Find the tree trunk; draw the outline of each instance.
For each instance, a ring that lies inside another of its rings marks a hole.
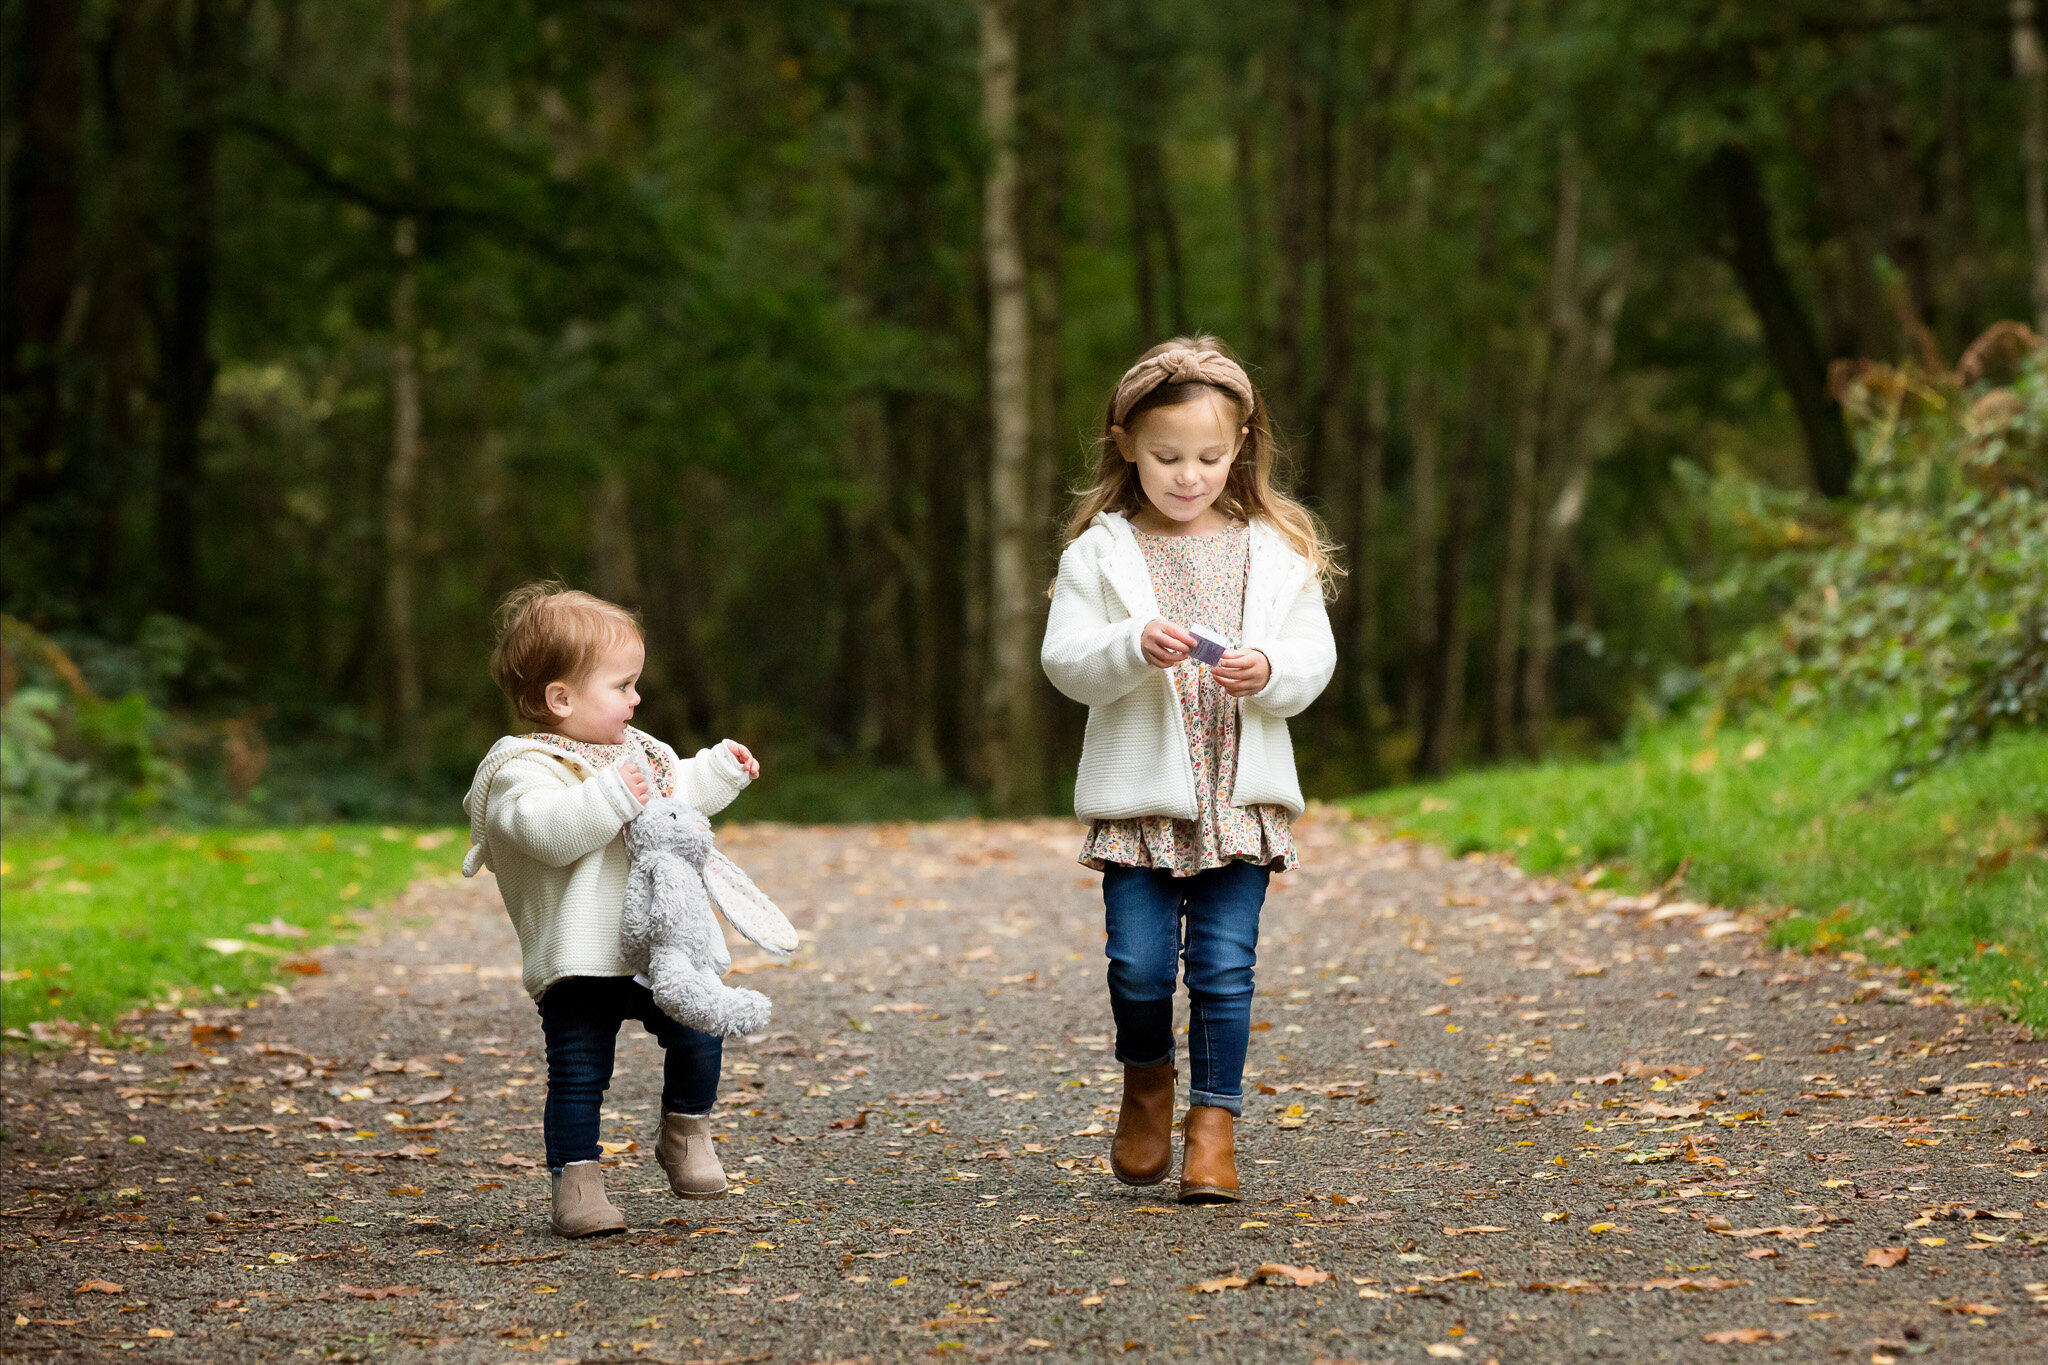
[[[197,615],[199,592],[197,550],[202,491],[201,440],[217,374],[210,333],[214,252],[215,171],[220,130],[220,111],[238,27],[235,7],[213,1],[192,6],[182,42],[181,99],[171,143],[172,185],[165,229],[169,273],[167,297],[156,311],[157,347],[163,424],[156,515],[156,570],[159,602],[167,613],[189,619]]]
[[[416,779],[425,771],[421,731],[422,700],[416,615],[417,528],[416,511],[418,477],[422,456],[420,377],[417,350],[417,224],[411,216],[401,216],[392,229],[396,274],[391,300],[392,354],[392,446],[385,477],[383,515],[385,550],[384,618],[392,676],[392,735],[402,767]],[[411,0],[389,0],[390,108],[396,140],[393,172],[404,193],[410,193],[414,167],[411,154],[412,88],[409,32]]]
[[[2011,50],[2023,114],[2020,132],[2024,173],[2025,214],[2032,256],[2032,300],[2037,334],[2048,335],[2048,56],[2044,56],[2042,37],[2035,20],[2035,0],[2011,0]]]
[[[1727,142],[1718,148],[1706,167],[1706,177],[1723,214],[1728,236],[1720,251],[1734,271],[1763,331],[1766,347],[1799,419],[1815,484],[1823,494],[1834,499],[1848,494],[1856,460],[1839,408],[1827,391],[1826,367],[1809,318],[1778,256],[1759,169],[1749,150]]]
[[[80,0],[30,0],[11,26],[20,48],[3,59],[9,67],[7,122],[13,142],[6,150],[6,186],[0,209],[5,258],[5,304],[0,313],[0,514],[11,524],[17,509],[50,490],[61,467],[61,447],[67,444],[61,386],[68,316],[72,314],[81,266],[78,244],[80,127],[85,106]]]
[[[1500,758],[1513,734],[1533,508],[1553,363],[1560,356],[1575,306],[1580,183],[1578,162],[1569,138],[1560,147],[1553,232],[1542,312],[1530,332],[1510,464],[1503,546],[1496,587],[1491,673],[1492,689],[1483,746],[1488,757]]]
[[[1050,578],[1057,516],[1065,497],[1066,439],[1059,424],[1062,393],[1060,356],[1067,172],[1067,104],[1069,84],[1063,55],[1070,0],[1037,0],[1032,14],[1024,57],[1024,182],[1026,186],[1025,242],[1031,311],[1030,368],[1030,465],[1028,480],[1033,498],[1028,518],[1034,582]],[[1041,749],[1056,753],[1057,710],[1040,706]],[[1034,671],[1033,684],[1042,702],[1046,694],[1041,673]]]
[[[1525,750],[1539,755],[1547,742],[1552,708],[1551,685],[1556,643],[1555,597],[1564,544],[1582,514],[1590,482],[1591,436],[1587,429],[1613,355],[1615,334],[1629,288],[1633,264],[1625,248],[1617,257],[1597,305],[1597,314],[1589,329],[1575,301],[1556,370],[1558,377],[1546,426],[1546,445],[1555,453],[1558,467],[1549,504],[1537,525],[1530,579],[1528,614],[1529,643],[1524,656],[1523,698]]]
[[[1282,441],[1297,435],[1308,411],[1304,350],[1306,282],[1311,252],[1311,120],[1307,86],[1310,35],[1309,0],[1294,0],[1281,67],[1281,114],[1276,152],[1278,183],[1276,237],[1277,255],[1276,313],[1273,336],[1274,383],[1269,390]],[[1301,492],[1314,493],[1316,470],[1304,469]]]
[[[1320,307],[1322,334],[1319,370],[1314,387],[1317,405],[1310,435],[1309,469],[1313,470],[1333,538],[1341,544],[1356,544],[1357,536],[1352,521],[1358,502],[1353,490],[1358,474],[1358,391],[1356,381],[1357,239],[1364,192],[1365,131],[1339,81],[1337,53],[1348,49],[1348,0],[1324,0],[1324,19],[1332,48],[1319,98],[1319,192],[1315,195],[1317,251],[1323,262]],[[1357,663],[1343,650],[1326,699],[1312,710],[1319,748],[1328,753],[1336,749],[1352,686],[1349,669]]]
[[[1017,71],[1014,15],[1010,0],[980,0],[980,40],[983,129],[990,148],[983,207],[983,241],[989,301],[988,362],[991,444],[987,484],[989,670],[986,693],[989,790],[996,808],[1009,813],[1035,809],[1042,798],[1042,752],[1038,730],[1036,676],[1040,594],[1033,583],[1031,511],[1036,501],[1030,483],[1029,301],[1018,210]]]
[[[622,471],[608,464],[602,471],[598,483],[589,500],[589,532],[593,585],[599,596],[629,607],[639,608],[643,601],[632,518],[632,505],[629,482]]]
[[[1430,667],[1437,651],[1437,560],[1439,484],[1435,382],[1423,349],[1418,345],[1412,352],[1407,401],[1410,442],[1409,573],[1409,635],[1404,709],[1405,723],[1419,749],[1429,714]]]
[[[1247,47],[1236,55],[1237,92],[1234,100],[1232,138],[1234,196],[1238,231],[1241,345],[1247,355],[1263,354],[1266,350],[1265,339],[1262,221],[1265,206],[1260,186],[1257,149],[1259,101],[1253,48]]]

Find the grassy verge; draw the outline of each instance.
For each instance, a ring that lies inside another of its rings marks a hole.
[[[337,826],[154,834],[59,833],[7,838],[0,848],[0,1021],[12,1036],[30,1032],[37,1021],[61,1019],[105,1026],[144,1001],[245,996],[293,969],[316,970],[304,950],[345,935],[353,923],[347,914],[389,898],[417,876],[448,873],[458,868],[465,841],[457,831]]]
[[[1599,866],[1603,884],[1639,890],[1677,877],[1688,896],[1734,906],[1760,906],[1773,916],[1773,942],[1807,949],[1846,948],[1942,975],[1979,999],[2003,1003],[2036,1029],[2048,1028],[2048,734],[2009,734],[1896,790],[1885,781],[1893,756],[1880,719],[1855,718],[1816,727],[1775,721],[1716,733],[1693,722],[1652,731],[1615,759],[1487,771],[1356,799],[1354,809],[1458,850],[1506,850],[1529,871],[1557,872]]]

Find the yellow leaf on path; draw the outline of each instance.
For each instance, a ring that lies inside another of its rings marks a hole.
[[[1503,1233],[1511,1230],[1506,1227],[1491,1225],[1475,1225],[1466,1227],[1445,1227],[1441,1230],[1445,1236]]]
[[[173,1329],[158,1327],[147,1328],[146,1335],[151,1338],[168,1339],[175,1338],[176,1334]]]
[[[1615,1225],[1610,1222],[1599,1222],[1593,1224],[1588,1228],[1588,1232],[1596,1234],[1614,1230]]]
[[[1568,1220],[1570,1216],[1569,1211],[1546,1211],[1542,1216],[1542,1220],[1547,1223],[1553,1223]]]
[[[1762,1328],[1734,1328],[1703,1334],[1700,1340],[1712,1344],[1752,1344],[1770,1342],[1782,1339],[1786,1333]]]
[[[1450,1359],[1462,1359],[1466,1357],[1463,1350],[1455,1344],[1445,1343],[1428,1343],[1425,1348],[1427,1353],[1432,1357]]]
[[[1188,1287],[1191,1291],[1203,1293],[1216,1293],[1225,1290],[1245,1287],[1252,1282],[1248,1279],[1236,1276],[1226,1276],[1200,1281]]]

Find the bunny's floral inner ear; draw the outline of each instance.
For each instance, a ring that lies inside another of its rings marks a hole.
[[[703,874],[707,889],[725,917],[740,934],[764,949],[779,954],[793,953],[799,945],[798,936],[784,914],[751,880],[744,871],[723,854],[713,851],[704,864]]]

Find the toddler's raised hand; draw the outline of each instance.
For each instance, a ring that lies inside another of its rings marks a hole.
[[[638,764],[630,761],[623,761],[617,767],[629,791],[642,806],[646,805],[650,798],[650,789],[646,776]]]
[[[1141,650],[1147,662],[1155,668],[1164,669],[1172,668],[1187,658],[1196,641],[1190,633],[1162,618],[1155,618],[1144,626],[1140,639]]]
[[[728,749],[746,772],[750,779],[758,779],[760,775],[760,764],[745,746],[736,741],[727,740]]]

